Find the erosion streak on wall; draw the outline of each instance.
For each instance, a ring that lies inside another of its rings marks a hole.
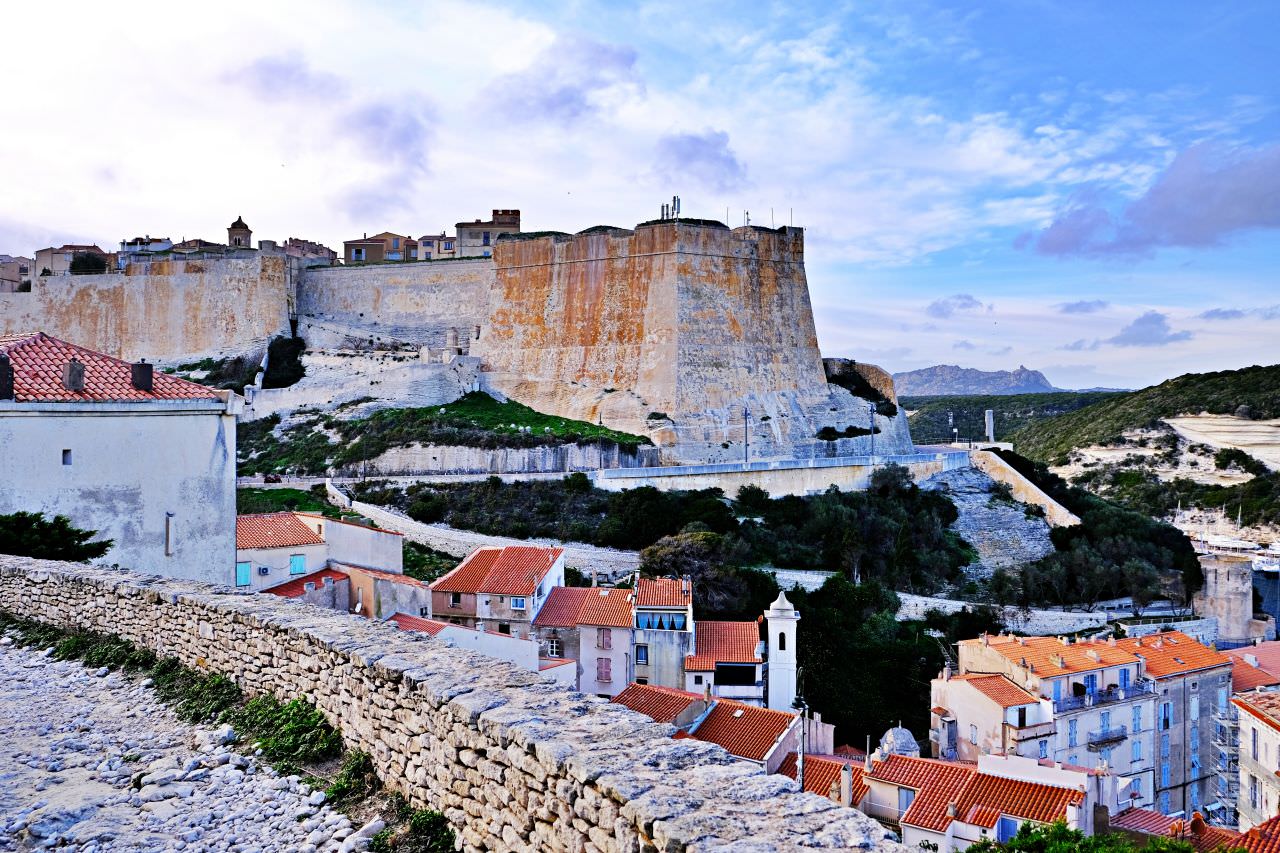
[[[261,349],[270,337],[288,330],[288,290],[283,256],[263,255],[247,258],[155,261],[145,265],[130,265],[124,273],[78,276],[40,276],[33,278],[30,293],[0,293],[0,334],[42,331],[62,339],[127,360],[177,361],[210,355],[235,354]]]
[[[799,790],[793,781],[731,757],[720,747],[691,739],[673,740],[674,729],[615,704],[573,692],[516,666],[360,618],[274,597],[78,565],[0,556],[0,609],[51,624],[113,633],[191,666],[228,674],[248,692],[307,697],[340,729],[348,745],[368,752],[381,779],[417,806],[442,809],[458,833],[464,851],[528,849],[626,851],[732,850],[741,853],[794,849],[859,849],[906,853],[881,826],[861,813]]]

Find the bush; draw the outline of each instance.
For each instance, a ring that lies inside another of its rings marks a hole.
[[[69,271],[73,274],[101,274],[107,272],[108,264],[104,256],[91,252],[75,252],[69,265]]]
[[[271,340],[268,349],[268,363],[263,380],[263,388],[285,388],[297,383],[306,374],[300,358],[307,348],[303,338],[279,336]]]
[[[113,545],[113,540],[90,541],[98,531],[78,529],[72,526],[69,518],[58,514],[49,522],[42,513],[18,512],[0,516],[0,553],[43,559],[82,562],[104,556]]]
[[[238,734],[248,740],[255,740],[267,760],[290,767],[324,760],[340,754],[342,747],[341,737],[314,706],[301,699],[295,699],[283,704],[272,695],[263,695],[254,698],[241,707],[226,711],[222,716],[223,720],[232,724]]]

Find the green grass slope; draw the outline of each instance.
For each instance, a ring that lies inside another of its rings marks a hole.
[[[1067,391],[1011,395],[970,395],[954,396],[940,395],[899,397],[899,404],[913,412],[909,419],[913,440],[920,444],[951,441],[951,434],[948,425],[948,413],[952,413],[961,438],[985,438],[985,410],[993,409],[995,420],[995,438],[1001,441],[1008,440],[1009,435],[1036,421],[1077,410],[1115,396],[1115,392],[1081,392]]]
[[[1280,365],[1256,366],[1236,370],[1184,375],[1139,391],[1109,395],[1099,402],[1049,418],[1035,420],[1008,436],[1023,456],[1051,463],[1059,462],[1073,449],[1116,442],[1124,431],[1147,426],[1161,418],[1193,413],[1233,414],[1239,411],[1255,419],[1280,418]]]

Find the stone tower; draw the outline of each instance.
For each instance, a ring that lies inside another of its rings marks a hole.
[[[782,591],[766,612],[768,661],[767,682],[767,707],[775,710],[792,711],[797,692],[797,626],[800,616],[787,599]]]
[[[228,228],[228,245],[232,247],[251,248],[251,243],[252,231],[243,220],[241,217],[238,217]]]
[[[1199,557],[1205,579],[1203,588],[1194,596],[1193,604],[1196,615],[1217,617],[1218,623],[1218,639],[1226,643],[1236,645],[1250,641],[1250,625],[1253,614],[1253,580],[1252,561],[1246,556],[1207,554]]]

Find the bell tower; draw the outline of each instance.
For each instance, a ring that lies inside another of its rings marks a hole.
[[[251,248],[251,242],[252,232],[242,218],[238,217],[228,228],[228,236],[227,245],[232,247],[243,248]]]
[[[767,678],[767,707],[775,710],[792,711],[797,692],[797,626],[800,616],[785,596],[782,591],[766,612],[768,661]]]

